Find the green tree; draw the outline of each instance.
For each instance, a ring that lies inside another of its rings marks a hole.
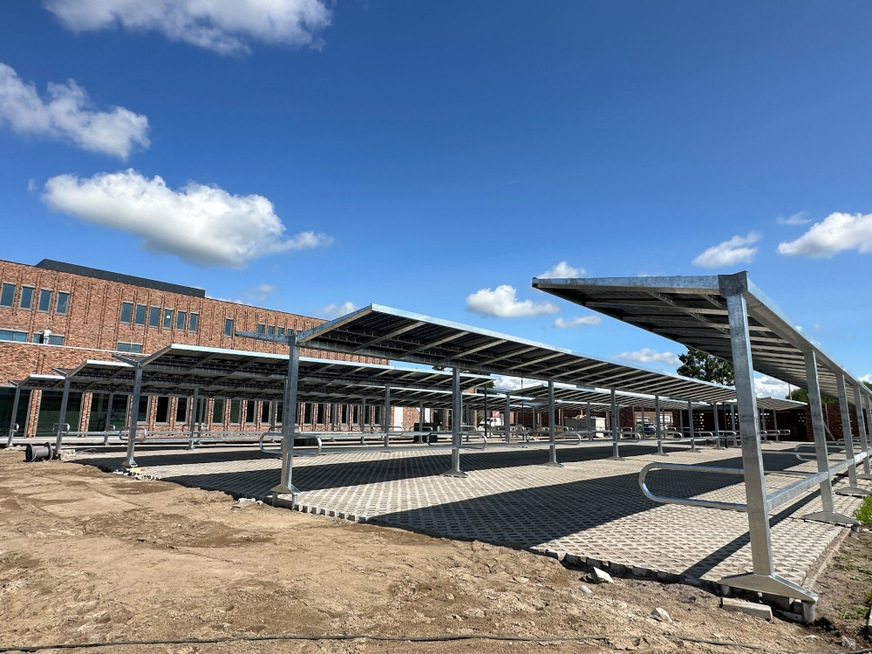
[[[787,399],[808,403],[808,390],[801,388],[797,388],[791,391]],[[838,403],[836,399],[825,396],[821,396],[822,404],[833,404]]]
[[[734,373],[732,363],[694,348],[688,347],[688,353],[679,356],[682,365],[677,369],[677,373],[683,376],[724,385],[734,385]]]

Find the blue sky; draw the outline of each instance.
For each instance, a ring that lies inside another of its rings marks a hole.
[[[872,251],[872,130],[868,116],[872,100],[872,5],[864,2],[461,2],[274,0],[203,1],[181,0],[5,0],[0,21],[0,258],[33,264],[45,257],[206,288],[209,295],[316,316],[376,302],[562,346],[591,355],[664,367],[683,347],[533,291],[529,280],[562,264],[562,272],[593,276],[713,274],[748,269],[754,282],[831,354],[859,377],[872,373],[872,354],[862,337],[870,321],[870,292],[860,281]]]

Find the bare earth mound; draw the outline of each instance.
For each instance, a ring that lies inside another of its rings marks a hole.
[[[820,626],[809,628],[777,620],[771,622],[719,609],[719,598],[692,587],[622,579],[613,584],[591,585],[588,571],[568,569],[556,560],[477,542],[459,542],[293,512],[163,482],[138,480],[68,463],[23,463],[20,450],[0,452],[0,651],[55,645],[106,643],[104,647],[65,651],[162,652],[563,652],[633,651],[642,652],[822,652],[842,649],[844,634],[857,639],[857,647],[867,646],[862,638],[872,563],[867,535],[846,539],[817,588],[825,594],[818,611]],[[650,615],[657,606],[667,611],[674,623],[660,622]],[[363,634],[392,640],[338,638]],[[507,638],[503,641],[477,637],[485,634]]]

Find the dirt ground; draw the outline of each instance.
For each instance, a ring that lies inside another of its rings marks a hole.
[[[252,502],[237,502],[225,495],[107,473],[73,463],[24,463],[21,451],[0,452],[0,651],[52,651],[52,644],[74,652],[172,653],[383,652],[674,652],[820,652],[845,650],[844,634],[856,640],[855,649],[869,646],[862,635],[872,587],[872,539],[863,534],[846,539],[822,579],[819,624],[809,628],[781,620],[768,621],[719,609],[719,598],[693,587],[627,579],[597,586],[588,581],[589,570],[570,569],[553,559],[478,542],[461,542],[299,513]],[[674,624],[657,621],[650,613],[657,607],[667,610]]]

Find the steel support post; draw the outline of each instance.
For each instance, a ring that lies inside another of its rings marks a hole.
[[[692,453],[698,451],[695,444],[695,429],[693,417],[693,410],[692,401],[688,399],[688,411],[689,433]]]
[[[823,511],[802,516],[806,519],[832,523],[849,524],[859,524],[855,519],[834,512],[832,481],[829,466],[825,427],[815,351],[805,352],[805,364],[808,381],[808,395],[811,414],[818,472],[827,474],[819,486]]]
[[[508,444],[510,443],[511,414],[511,406],[510,393],[507,391],[505,399],[504,427],[505,442]]]
[[[548,381],[548,406],[549,428],[549,460],[546,465],[554,467],[563,467],[557,460],[556,447],[555,401],[554,386],[553,379]]]
[[[816,594],[776,574],[774,570],[768,509],[758,422],[746,301],[743,292],[747,290],[745,273],[719,277],[721,294],[726,298],[730,331],[731,346],[739,413],[742,449],[742,457],[752,559],[752,572],[726,577],[719,581],[724,585],[791,598],[798,598],[811,603],[817,600]]]
[[[732,431],[734,432],[733,441],[734,446],[738,445],[738,437],[739,428],[738,430],[736,411],[737,413],[737,404],[734,403],[730,405],[731,415]]]
[[[111,425],[111,410],[114,399],[114,393],[109,393],[108,398],[106,417],[104,424],[104,432],[108,432]]]
[[[199,391],[198,387],[195,387],[193,395],[192,404],[190,415],[189,436],[189,449],[193,450],[195,446],[195,435],[198,413],[199,395]]]
[[[424,421],[425,423],[424,414],[424,405],[423,401],[419,401],[419,434],[418,438],[423,442],[426,440],[422,434],[424,433]]]
[[[839,373],[837,376],[837,386],[838,390],[843,439],[845,444],[845,449],[846,461],[850,462],[848,466],[848,472],[849,484],[847,488],[841,488],[836,492],[841,495],[846,495],[858,497],[864,497],[870,493],[857,485],[857,474],[856,465],[854,462],[854,449],[853,436],[850,423],[850,412],[844,375]]]
[[[484,387],[484,430],[485,440],[487,440],[489,432],[489,422],[490,418],[488,410],[488,389],[486,385]]]
[[[134,387],[129,410],[128,411],[128,440],[125,460],[122,464],[122,467],[130,470],[138,467],[135,458],[135,440],[138,427],[138,409],[140,401],[141,388],[142,384],[142,369],[139,363],[133,363],[135,370]]]
[[[389,437],[391,422],[390,388],[390,385],[386,384],[385,389],[384,414],[383,420],[384,434],[384,439],[383,446],[388,449],[389,445]]]
[[[775,431],[775,438],[776,442],[780,442],[780,436],[778,426],[777,414],[778,414],[777,410],[772,410],[773,422],[773,427]]]
[[[716,449],[722,449],[720,441],[719,428],[719,424],[718,407],[717,402],[713,402],[713,426],[714,430],[715,438]]]
[[[864,479],[868,479],[872,478],[872,474],[870,474],[869,447],[867,428],[864,417],[863,406],[864,397],[859,385],[854,385],[854,395],[857,423],[861,446],[863,451],[866,455],[863,461],[864,471],[858,476]]]
[[[21,389],[19,385],[15,384],[15,390],[8,434],[8,439],[6,445],[7,448],[12,447],[17,424],[15,421],[17,416],[20,398]]]
[[[613,446],[613,453],[611,459],[618,460],[622,460],[619,449],[619,416],[615,390],[614,387],[611,391],[611,427]]]
[[[270,489],[275,494],[292,494],[292,505],[295,505],[299,491],[293,484],[293,469],[292,462],[296,429],[297,405],[297,395],[299,375],[299,347],[297,343],[297,333],[291,329],[288,334],[289,355],[288,370],[288,376],[284,388],[281,455],[282,461],[280,484]]]
[[[534,403],[531,407],[532,422],[531,433],[532,440],[536,440],[538,438],[537,409]]]
[[[443,476],[464,478],[468,475],[460,469],[460,464],[461,431],[462,401],[460,383],[460,371],[458,367],[453,367],[452,372],[452,438],[451,469],[443,474]]]
[[[64,384],[60,410],[58,418],[56,437],[56,441],[54,453],[55,458],[60,458],[60,452],[62,444],[69,396],[70,386],[70,379],[68,375],[64,373]]]
[[[668,456],[663,449],[663,444],[661,420],[661,413],[660,396],[655,394],[655,430],[657,441],[657,454],[661,456]]]
[[[591,402],[589,400],[586,406],[586,428],[588,435],[589,440],[593,441],[594,436],[591,430],[592,430]]]

